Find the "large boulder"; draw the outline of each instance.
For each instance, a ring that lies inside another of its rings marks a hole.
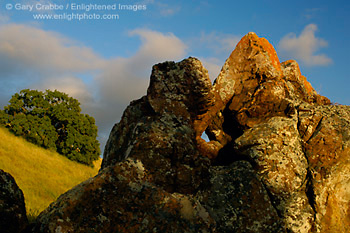
[[[13,177],[9,174],[0,169],[0,232],[5,233],[17,233],[21,232],[25,229],[28,224],[28,220],[27,219],[25,206],[23,193],[16,183]]]
[[[32,232],[85,232],[180,232],[202,232],[206,230],[215,231],[215,223],[200,203],[191,197],[178,193],[170,193],[161,188],[156,186],[152,181],[152,177],[141,161],[129,158],[115,165],[102,170],[97,176],[86,181],[77,186],[63,195],[37,218],[38,223]]]
[[[200,61],[194,58],[189,58],[178,63],[170,62],[154,65],[150,83],[146,96],[137,101],[133,101],[125,111],[120,122],[113,127],[105,149],[102,168],[112,166],[129,157],[141,160],[153,177],[154,183],[161,186],[168,192],[191,193],[195,192],[203,182],[202,177],[205,177],[210,162],[208,158],[200,154],[197,148],[196,139],[197,131],[195,125],[198,120],[208,109],[212,105],[211,84],[207,71],[203,67]]]
[[[131,103],[125,111],[120,122],[113,127],[105,149],[102,167],[98,175],[81,184],[64,194],[38,217],[34,232],[349,232],[350,220],[350,158],[349,154],[350,138],[350,108],[346,106],[331,105],[327,98],[319,95],[301,73],[298,64],[292,60],[281,63],[272,45],[265,38],[259,38],[254,32],[244,36],[225,63],[218,77],[212,86],[207,72],[198,59],[189,58],[177,63],[165,62],[154,66],[147,95]],[[201,137],[205,130],[210,140],[208,142]]]

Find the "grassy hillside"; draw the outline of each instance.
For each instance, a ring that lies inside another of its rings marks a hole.
[[[33,217],[37,215],[43,210],[60,195],[83,181],[97,174],[101,164],[101,160],[96,161],[93,168],[71,161],[55,152],[46,150],[28,142],[21,138],[17,137],[10,133],[7,129],[0,127],[0,169],[10,173],[15,179],[18,185],[24,193],[27,211],[28,215]]]

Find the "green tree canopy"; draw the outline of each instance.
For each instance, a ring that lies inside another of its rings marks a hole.
[[[44,92],[26,89],[14,94],[9,102],[10,104],[5,107],[3,111],[0,110],[0,123],[4,125],[17,135],[26,138],[27,140],[43,147],[53,149],[72,160],[92,166],[93,161],[98,159],[100,154],[99,143],[97,140],[97,129],[94,118],[86,114],[81,114],[80,103],[75,99],[62,92],[48,90]]]

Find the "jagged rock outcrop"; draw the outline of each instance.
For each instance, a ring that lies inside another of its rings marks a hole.
[[[154,232],[176,232],[180,229],[182,231],[199,232],[207,230],[216,231],[211,227],[213,220],[200,203],[191,197],[178,193],[170,193],[152,183],[152,177],[146,169],[141,161],[131,158],[127,158],[126,160],[115,165],[102,170],[99,175],[84,182],[60,197],[59,199],[40,215],[38,219],[40,223],[35,227],[34,232]]]
[[[197,148],[196,137],[196,123],[212,104],[211,83],[207,72],[196,58],[190,58],[178,63],[166,62],[154,66],[147,95],[139,100],[133,101],[125,111],[121,121],[114,126],[106,146],[102,168],[114,165],[128,157],[139,159],[152,176],[155,184],[162,186],[168,192],[194,193],[204,181],[210,162],[208,158],[200,154]]]
[[[98,175],[81,184],[64,194],[38,217],[34,232],[335,232],[350,232],[350,158],[349,154],[350,136],[350,108],[346,106],[331,105],[328,99],[317,94],[301,73],[295,61],[280,62],[275,51],[265,38],[259,38],[255,33],[249,33],[241,40],[224,65],[213,86],[200,60],[189,58],[177,63],[165,62],[154,66],[147,95],[131,103],[125,111],[120,122],[113,127],[105,149],[102,167]],[[208,142],[200,137],[205,130],[209,138]]]
[[[27,227],[28,223],[25,206],[23,193],[16,183],[13,177],[9,174],[0,169],[0,232],[5,233],[19,233],[23,231]]]

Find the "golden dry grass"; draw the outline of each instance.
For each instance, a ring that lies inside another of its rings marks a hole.
[[[0,169],[11,174],[15,179],[18,185],[22,190],[24,194],[27,212],[29,216],[35,217],[51,203],[57,199],[60,195],[88,178],[96,175],[101,165],[101,159],[94,163],[94,168],[89,167],[69,160],[65,157],[55,152],[47,150],[30,143],[23,139],[12,135],[7,129],[0,127]]]

